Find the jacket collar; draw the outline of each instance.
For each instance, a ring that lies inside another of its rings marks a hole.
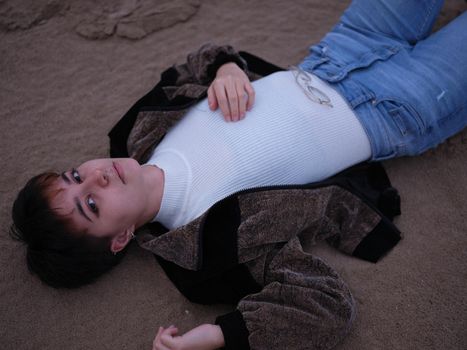
[[[139,230],[137,238],[138,243],[142,248],[146,249],[159,256],[189,270],[197,270],[200,264],[201,238],[201,229],[205,214],[188,224],[169,231],[160,224],[148,224]]]

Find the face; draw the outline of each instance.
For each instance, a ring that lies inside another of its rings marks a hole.
[[[58,191],[50,199],[52,207],[56,209],[60,215],[67,215],[76,229],[98,237],[111,237],[112,240],[120,238],[125,239],[137,228],[142,214],[146,208],[147,192],[144,184],[142,167],[133,159],[129,158],[113,159],[99,159],[88,161],[75,168],[64,171],[57,180],[56,187]]]

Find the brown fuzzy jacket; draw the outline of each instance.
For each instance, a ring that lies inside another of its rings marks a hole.
[[[392,188],[382,166],[378,164],[363,164],[342,173],[326,181],[308,185],[261,188],[236,193],[218,202],[201,216],[188,224],[170,231],[158,224],[147,224],[138,234],[138,244],[154,253],[169,277],[184,295],[194,302],[209,303],[227,302],[237,304],[235,311],[217,318],[216,323],[221,326],[227,349],[331,349],[348,333],[356,314],[355,303],[348,287],[329,265],[317,257],[303,251],[301,244],[325,240],[345,253],[375,262],[399,241],[400,233],[390,220],[399,213],[399,198],[396,190]],[[206,91],[218,68],[225,62],[235,62],[247,72],[252,80],[280,69],[248,53],[238,53],[229,46],[204,45],[199,51],[188,56],[186,63],[171,67],[162,74],[160,82],[145,96],[136,103],[110,132],[112,156],[130,156],[143,163],[168,130],[183,116],[189,107],[206,96]]]

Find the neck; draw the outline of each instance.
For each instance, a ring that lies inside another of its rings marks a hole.
[[[158,167],[154,165],[143,165],[142,167],[143,179],[145,186],[148,190],[146,199],[146,209],[138,223],[136,227],[140,227],[149,222],[156,216],[160,209],[164,188],[164,181],[165,179],[163,170]]]

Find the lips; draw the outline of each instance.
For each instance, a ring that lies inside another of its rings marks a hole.
[[[122,169],[118,163],[112,162],[114,169],[115,169],[118,176],[124,185],[125,183],[126,185],[125,181],[124,174]]]

